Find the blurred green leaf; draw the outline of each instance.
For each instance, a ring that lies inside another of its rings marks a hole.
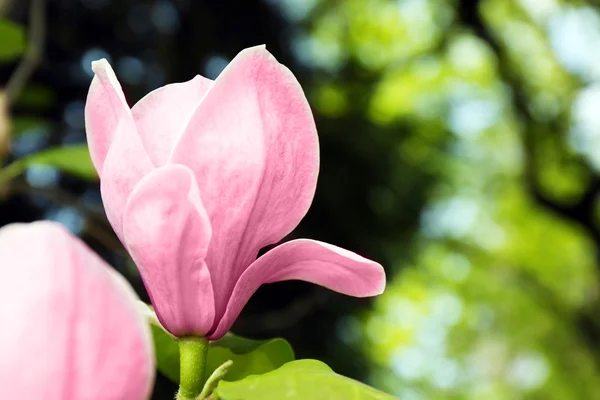
[[[21,134],[27,131],[34,129],[41,129],[45,130],[51,128],[51,122],[42,118],[34,116],[15,116],[12,120],[12,129],[13,137]]]
[[[53,148],[25,157],[21,161],[25,167],[33,165],[45,165],[54,167],[66,173],[71,174],[90,181],[99,179],[91,160],[88,149],[86,145],[75,145],[69,146]]]
[[[45,86],[33,84],[28,84],[19,94],[15,101],[15,106],[23,108],[38,110],[44,110],[50,108],[54,103],[56,99],[55,93],[53,92],[51,88]]]
[[[160,323],[152,307],[139,300],[138,304],[140,311],[147,321],[150,326],[153,338],[155,350],[155,354],[157,366],[160,372],[174,382],[179,382],[179,348],[177,338],[173,336],[164,329]]]
[[[290,361],[294,360],[294,353],[290,344],[283,339],[279,338],[267,340],[254,340],[243,338],[229,333],[220,340],[210,342],[209,346],[207,364],[207,375],[211,373],[222,364],[228,360],[232,360],[233,364],[229,369],[225,379],[229,381],[235,381],[254,374],[261,374],[272,371]],[[164,330],[150,307],[143,305],[145,314],[151,326],[155,347],[155,352],[159,371],[174,382],[179,382],[179,347],[176,339]]]
[[[325,364],[316,360],[297,360],[286,364],[278,369],[262,375],[254,375],[235,382],[221,381],[215,391],[219,398],[226,400],[260,400],[299,399],[317,399],[340,400],[352,399],[357,400],[378,400],[393,399],[394,397],[374,389],[366,385],[335,373]]]
[[[23,28],[19,25],[11,21],[4,19],[0,19],[0,62],[7,62],[12,61],[23,53],[26,47],[25,34]]]
[[[171,336],[165,332],[163,328],[152,322],[150,325],[154,342],[156,359],[158,370],[164,375],[172,381],[178,383],[179,381],[179,372],[180,368],[179,361],[179,346],[176,338]]]

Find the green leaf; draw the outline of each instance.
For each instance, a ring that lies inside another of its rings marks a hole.
[[[294,353],[290,343],[280,338],[259,341],[243,338],[232,334],[228,334],[220,340],[209,342],[207,365],[207,376],[227,360],[232,360],[233,364],[228,370],[225,380],[232,381],[242,379],[250,375],[266,373],[280,367],[290,361],[294,360]],[[177,339],[165,331],[159,322],[151,308],[143,303],[144,312],[150,324],[154,340],[157,363],[158,368],[161,373],[176,383],[179,383],[179,348]]]
[[[29,83],[19,94],[15,101],[15,106],[26,109],[37,110],[46,110],[52,107],[56,101],[56,95],[52,89],[52,88],[46,86]]]
[[[151,323],[151,330],[154,342],[157,366],[160,372],[172,381],[179,384],[180,365],[179,362],[179,348],[177,339],[166,333],[163,328]]]
[[[4,19],[0,19],[0,62],[6,62],[11,61],[20,56],[24,52],[26,45],[24,29],[19,25],[9,20]]]
[[[45,119],[39,117],[33,116],[14,116],[12,119],[12,131],[13,137],[17,137],[27,131],[36,129],[47,130],[51,129],[52,123]]]
[[[86,145],[74,145],[70,146],[52,148],[44,151],[27,156],[20,161],[26,167],[34,165],[45,165],[54,167],[66,173],[71,174],[90,181],[99,179],[91,160],[88,149]]]
[[[269,400],[292,399],[365,400],[382,400],[393,399],[396,398],[359,382],[335,373],[325,364],[316,360],[296,360],[288,363],[278,369],[262,375],[254,375],[238,381],[233,382],[221,381],[214,392],[219,398],[225,400]]]
[[[151,306],[139,301],[138,304],[141,312],[144,316],[150,326],[154,342],[156,362],[158,368],[161,373],[174,382],[179,383],[179,348],[177,338],[173,336],[163,328]]]
[[[233,364],[229,369],[225,378],[228,381],[234,381],[242,379],[250,375],[261,374],[277,369],[286,363],[295,359],[294,353],[290,344],[283,339],[279,338],[261,341],[246,339],[232,334],[228,334],[220,340],[210,343],[209,348],[207,366],[207,370],[211,372],[228,360],[232,360]]]

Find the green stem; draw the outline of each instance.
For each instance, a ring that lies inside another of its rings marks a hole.
[[[228,360],[216,369],[211,375],[208,379],[199,397],[197,397],[201,400],[209,398],[209,397],[216,387],[221,379],[223,379],[227,373],[233,362],[232,360]]]
[[[0,170],[0,184],[5,184],[19,175],[26,169],[26,163],[22,159],[13,162]]]
[[[208,340],[200,337],[184,337],[179,339],[180,359],[180,385],[176,400],[194,400],[199,396],[203,388],[205,371],[207,362]]]

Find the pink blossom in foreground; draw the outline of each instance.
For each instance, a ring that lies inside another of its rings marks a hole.
[[[85,245],[60,225],[52,222],[37,222],[30,224],[14,224],[3,227],[0,231],[0,399],[87,400],[139,400],[149,398],[154,376],[154,358],[149,329],[136,307],[136,296],[129,284]]]
[[[262,45],[241,51],[214,82],[199,75],[187,82],[167,85],[150,93],[130,109],[110,65],[103,59],[93,63],[94,77],[88,95],[86,107],[86,127],[91,156],[101,179],[102,197],[109,221],[137,264],[159,319],[166,329],[177,336],[194,335],[217,339],[227,332],[250,297],[262,283],[296,279],[308,281],[351,296],[363,297],[381,294],[385,285],[385,273],[380,265],[353,253],[326,243],[303,239],[286,242],[257,259],[258,250],[280,240],[294,229],[306,213],[314,197],[319,166],[318,139],[313,117],[302,89],[290,71],[278,62]]]

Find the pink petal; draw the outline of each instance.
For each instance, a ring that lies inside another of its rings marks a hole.
[[[207,261],[212,273],[216,301],[217,315],[222,315],[228,298],[238,277],[255,258],[260,248],[278,241],[292,230],[306,213],[314,195],[318,170],[318,141],[315,125],[308,103],[298,82],[289,70],[278,62],[261,46],[244,50],[232,61],[213,84],[200,103],[171,155],[170,161],[187,165],[194,171],[213,229],[213,235]]]
[[[169,84],[151,92],[133,106],[132,111],[137,128],[144,146],[154,165],[160,166],[165,164],[174,145],[187,123],[197,105],[211,85],[212,81],[201,76],[197,76],[189,82]]]
[[[149,329],[136,307],[136,295],[126,281],[88,248],[59,224],[48,222],[38,222],[31,224],[14,224],[0,229],[0,319],[2,323],[0,346],[0,399],[89,400],[137,400],[149,398],[154,377],[154,358]]]
[[[385,287],[385,273],[381,265],[349,251],[323,242],[305,239],[301,239],[288,242],[274,248],[255,261],[241,276],[228,303],[226,311],[215,330],[210,335],[210,339],[217,339],[223,336],[230,328],[249,299],[261,284],[289,280],[301,280],[317,284],[340,293],[356,297],[365,297],[374,296],[382,293]]]
[[[85,107],[85,121],[88,144],[92,161],[99,175],[102,176],[103,165],[106,156],[114,138],[118,124],[122,116],[130,113],[130,111],[120,85],[110,65],[106,59],[102,59],[92,63],[92,70],[96,73],[90,86]]]
[[[168,331],[177,336],[194,335],[203,336],[212,327],[215,314],[211,276],[204,260],[206,256],[211,236],[211,227],[200,197],[199,191],[192,172],[186,167],[179,165],[167,165],[153,171],[142,180],[132,193],[125,212],[124,231],[125,244],[140,271],[158,317],[162,324]]]
[[[142,178],[154,168],[143,147],[131,115],[126,115],[121,119],[112,145],[105,159],[101,181],[101,193],[107,217],[118,237],[123,241],[123,217],[127,201],[134,188]]]

